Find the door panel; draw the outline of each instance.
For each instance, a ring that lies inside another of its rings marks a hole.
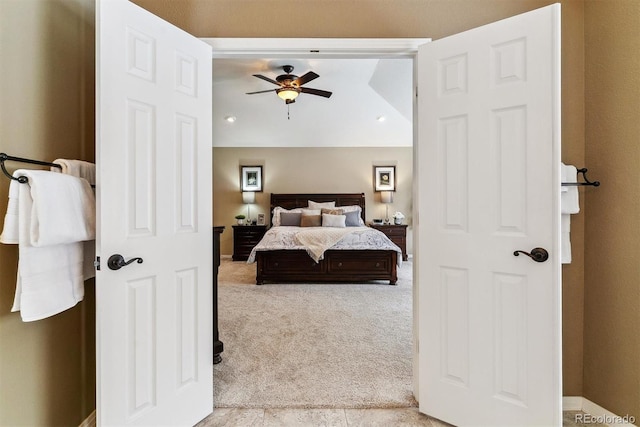
[[[553,5],[424,45],[418,55],[418,144],[416,152],[416,166],[418,191],[415,203],[419,230],[415,240],[419,355],[418,368],[420,411],[456,425],[561,425],[561,287],[559,253],[560,136],[559,81],[559,5]],[[547,262],[538,263],[525,256],[514,257],[514,250],[528,251],[537,246],[546,248],[551,255]]]
[[[212,412],[212,323],[211,146],[211,47],[129,2],[112,0],[97,2],[97,131],[96,152],[98,172],[97,193],[98,216],[97,253],[103,262],[96,277],[97,345],[97,418],[100,425],[193,425]],[[122,254],[126,260],[141,256],[143,263],[134,263],[114,271],[106,266],[111,254]]]

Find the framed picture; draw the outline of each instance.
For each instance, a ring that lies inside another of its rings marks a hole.
[[[395,182],[395,166],[374,166],[374,173],[375,191],[395,191],[396,187]]]
[[[244,191],[263,192],[262,179],[262,166],[241,166],[241,191],[246,192]]]
[[[257,216],[257,225],[261,225],[261,226],[265,225],[265,214],[263,213],[259,213]]]

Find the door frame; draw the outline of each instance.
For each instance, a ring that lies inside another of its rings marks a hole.
[[[212,46],[212,58],[217,59],[274,57],[295,59],[318,58],[334,59],[338,58],[349,59],[373,59],[410,58],[413,62],[413,159],[415,168],[416,151],[418,142],[417,133],[417,62],[418,46],[432,42],[432,38],[408,38],[396,39],[390,38],[378,39],[374,38],[365,39],[283,38],[199,38]],[[412,298],[413,303],[412,318],[413,353],[412,360],[413,371],[412,380],[414,397],[419,401],[418,327],[419,323],[417,304],[419,300],[419,287],[414,286]],[[412,194],[414,198],[419,194],[419,183],[413,174],[412,179]],[[419,224],[415,223],[411,226],[413,242],[417,241],[415,237],[419,232]],[[412,279],[415,283],[418,277],[416,267],[414,263]]]

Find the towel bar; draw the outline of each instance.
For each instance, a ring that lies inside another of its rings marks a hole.
[[[600,182],[596,181],[592,182],[587,179],[586,174],[588,170],[587,168],[580,168],[582,169],[577,169],[577,172],[581,174],[585,182],[565,183],[564,182],[560,185],[565,186],[592,186],[596,187],[600,186]]]
[[[0,167],[5,175],[9,178],[17,181],[21,183],[28,183],[28,178],[24,176],[21,176],[17,178],[12,176],[7,170],[5,166],[4,162],[8,160],[13,161],[25,163],[52,167],[56,167],[62,169],[61,165],[55,163],[47,162],[36,160],[10,156],[5,153],[0,153]]]

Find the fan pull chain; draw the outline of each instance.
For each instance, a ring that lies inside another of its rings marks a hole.
[[[287,104],[287,119],[290,120],[290,104]]]

